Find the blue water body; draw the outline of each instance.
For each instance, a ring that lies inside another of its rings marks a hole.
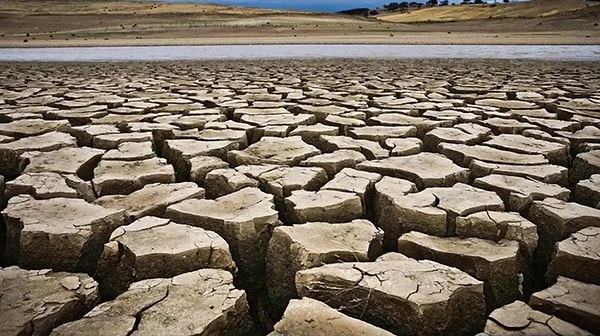
[[[235,6],[240,6],[255,7],[273,9],[281,9],[304,10],[312,11],[335,12],[348,9],[365,7],[373,9],[381,7],[391,2],[402,2],[395,0],[356,0],[352,1],[342,0],[316,0],[300,1],[278,0],[210,0],[211,3]],[[206,0],[162,0],[169,2],[206,2]],[[463,0],[452,0],[448,2],[458,4]],[[418,0],[414,2],[426,3],[426,0]],[[511,0],[511,2],[525,1],[527,0]],[[500,3],[503,2],[499,0],[496,2]],[[495,2],[490,0],[489,3]]]
[[[101,47],[29,48],[0,48],[0,61],[47,61],[82,62],[151,61],[198,60],[242,60],[299,58],[303,59],[326,58],[404,59],[503,59],[526,60],[583,61],[600,61],[600,46],[595,45],[433,45],[225,45],[221,46],[167,46]]]
[[[384,0],[357,0],[350,2],[346,0],[333,0],[301,1],[277,0],[210,0],[211,3],[234,6],[257,7],[259,8],[274,9],[303,10],[308,11],[335,12],[359,7],[374,8],[380,7],[392,1]],[[205,2],[205,0],[165,0],[168,2]]]

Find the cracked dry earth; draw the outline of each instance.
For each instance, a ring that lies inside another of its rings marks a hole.
[[[291,61],[287,61],[75,64],[0,64],[0,289],[0,334],[7,335],[520,335],[600,335],[600,64],[491,61]]]

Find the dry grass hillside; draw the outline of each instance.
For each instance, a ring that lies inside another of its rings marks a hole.
[[[20,14],[25,15],[56,15],[68,13],[71,14],[108,14],[141,15],[174,14],[201,13],[219,15],[219,14],[232,15],[253,15],[281,13],[285,13],[288,11],[243,7],[228,6],[205,3],[165,3],[149,1],[105,1],[101,0],[91,1],[76,1],[60,0],[56,1],[48,0],[0,0],[0,11],[4,13]]]
[[[378,17],[381,20],[389,22],[409,23],[418,22],[437,22],[460,21],[493,19],[516,18],[536,18],[567,14],[579,12],[585,16],[585,10],[600,4],[600,2],[594,2],[582,0],[534,0],[525,2],[503,3],[500,0],[496,5],[486,4],[457,5],[427,8],[419,10],[415,10],[408,13],[398,13],[384,14]]]
[[[278,10],[229,6],[199,3],[167,3],[143,1],[106,1],[96,0],[82,1],[16,0],[0,0],[0,32],[6,36],[15,35],[52,35],[56,38],[62,34],[93,35],[88,37],[112,35],[132,35],[139,36],[160,34],[175,31],[184,35],[195,35],[198,31],[205,32],[212,30],[226,31],[233,28],[240,30],[255,30],[263,28],[273,31],[284,29],[331,26],[352,24],[358,27],[357,22],[364,22],[364,19],[324,13]],[[376,21],[370,25],[379,25]]]

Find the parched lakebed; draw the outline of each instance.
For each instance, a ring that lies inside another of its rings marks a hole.
[[[0,287],[0,335],[472,335],[476,334],[589,335],[600,331],[600,63],[467,60],[371,60],[341,59],[117,63],[0,63]]]

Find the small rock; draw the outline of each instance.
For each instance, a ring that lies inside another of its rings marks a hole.
[[[120,144],[127,142],[149,142],[153,141],[152,132],[141,132],[139,133],[115,133],[101,134],[93,137],[92,144],[93,147],[103,149],[117,149]]]
[[[529,305],[533,308],[562,319],[568,322],[576,325],[594,334],[600,334],[600,286],[586,283],[560,276],[554,285],[542,291],[533,294],[530,299]]]
[[[166,219],[149,216],[140,219],[129,225],[117,228],[111,235],[109,242],[105,244],[95,277],[100,282],[100,288],[103,298],[113,298],[127,290],[130,284],[137,281],[154,278],[166,278],[204,268],[217,268],[235,272],[235,265],[230,254],[228,245],[223,238],[211,231],[187,225],[174,223]]]
[[[580,110],[578,109],[585,110],[596,111],[600,111],[600,106],[599,108],[597,102],[587,98],[575,98],[577,99],[572,99],[561,102],[560,106],[565,107],[571,109]]]
[[[132,102],[127,102],[122,105],[125,107],[140,109],[144,109],[144,112],[149,112],[151,109],[156,108],[160,106],[159,104],[146,102],[140,101],[130,101]]]
[[[420,190],[427,187],[444,186],[450,186],[458,182],[468,182],[469,171],[454,164],[448,159],[442,155],[431,153],[421,153],[419,154],[402,157],[392,157],[380,160],[374,160],[363,162],[357,165],[357,169],[375,172],[384,175],[400,178],[407,179],[415,183]]]
[[[405,156],[418,154],[422,151],[423,147],[423,143],[420,139],[416,138],[403,138],[405,139],[397,138],[388,138],[385,142],[385,147],[392,148],[391,152],[391,156]]]
[[[368,125],[395,126],[414,126],[417,130],[417,136],[421,138],[427,132],[438,127],[450,127],[453,125],[453,121],[449,120],[444,120],[436,121],[425,118],[411,116],[399,113],[384,113],[372,118],[368,120]]]
[[[374,189],[374,202],[373,200],[375,223],[384,230],[384,243],[387,250],[395,250],[397,247],[397,239],[403,232],[402,226],[398,223],[398,212],[395,207],[395,199],[417,191],[416,185],[406,180],[384,176],[380,181],[375,184]]]
[[[62,174],[67,174],[76,175],[85,180],[91,180],[93,176],[93,170],[96,166],[104,153],[104,150],[85,147],[71,148],[73,147],[66,147],[54,151],[44,152],[30,152],[24,153],[21,157],[26,161],[22,164],[27,164],[23,172],[26,173],[33,173],[52,172]]]
[[[221,334],[224,330],[235,335],[248,335],[254,333],[245,292],[234,288],[232,275],[227,271],[211,269],[204,269],[182,274],[171,278],[142,280],[131,285],[127,291],[111,301],[105,302],[97,306],[80,320],[64,324],[53,330],[51,336],[82,335],[89,335],[92,330],[104,335],[182,335]]]
[[[579,203],[600,209],[600,174],[595,174],[586,180],[582,180],[578,182],[573,193],[573,200]]]
[[[508,134],[522,134],[525,130],[534,129],[540,129],[540,127],[531,123],[523,122],[514,119],[498,118],[491,118],[480,122],[482,125],[488,127],[493,130],[495,134],[505,133]]]
[[[166,209],[169,205],[177,203],[186,199],[197,198],[204,198],[204,189],[200,188],[193,182],[183,182],[181,183],[156,183],[146,185],[142,188],[127,195],[115,195],[103,196],[97,199],[94,203],[108,209],[124,209],[127,216],[132,220],[140,219],[145,216],[163,216]]]
[[[79,107],[63,110],[52,110],[47,112],[45,116],[48,119],[60,120],[65,119],[69,121],[73,126],[79,126],[89,124],[93,119],[97,118],[101,118],[108,115],[107,105],[91,105],[83,107]]]
[[[300,162],[300,166],[313,167],[319,167],[325,170],[329,178],[333,178],[338,172],[345,168],[354,168],[360,162],[366,161],[366,157],[358,151],[352,150],[346,150],[337,150],[331,153],[323,154],[314,156]]]
[[[534,310],[522,301],[516,301],[512,303],[499,308],[493,311],[489,316],[485,326],[484,332],[489,335],[537,335],[560,336],[568,335],[577,336],[589,336],[593,335],[575,326],[556,317]]]
[[[89,100],[78,99],[76,100],[66,100],[58,101],[52,104],[56,108],[69,110],[70,109],[80,108],[87,107],[93,104],[93,101]]]
[[[189,199],[168,207],[165,216],[177,222],[199,227],[215,232],[225,239],[229,245],[234,259],[239,268],[241,278],[245,279],[250,286],[260,286],[264,277],[264,268],[265,256],[269,239],[273,228],[279,225],[278,213],[275,209],[273,196],[265,193],[256,188],[246,188],[213,200]]]
[[[299,271],[296,276],[296,288],[300,297],[309,297],[323,302],[347,315],[358,318],[398,335],[431,335],[435,334],[454,335],[474,334],[482,329],[485,319],[485,306],[482,283],[463,272],[431,261],[418,261],[408,258],[372,262],[348,262],[325,265],[320,267]]]
[[[205,181],[206,175],[211,171],[217,169],[224,169],[229,167],[229,164],[219,158],[211,156],[196,156],[186,160],[189,161],[189,173],[191,180],[199,185],[203,186]]]
[[[324,125],[322,124],[318,123],[313,125],[300,125],[290,132],[289,136],[301,136],[303,140],[308,143],[312,143],[316,140],[322,135],[337,136],[339,133],[339,128],[337,127]]]
[[[531,260],[538,243],[537,226],[515,212],[509,212],[489,211],[487,210],[456,218],[456,232],[458,236],[463,238],[472,237],[496,241],[497,242],[503,239],[512,240],[519,242],[521,249],[522,255]]]
[[[327,182],[327,176],[324,169],[317,167],[297,167],[275,166],[268,166],[263,165],[259,166],[240,166],[235,169],[259,181],[263,190],[276,196],[276,202],[283,202],[283,198],[290,196],[294,190],[306,190],[311,191],[318,190],[321,186]]]
[[[332,115],[339,115],[349,111],[349,109],[342,107],[333,105],[321,106],[305,105],[301,104],[295,106],[293,112],[296,113],[302,113],[313,114],[318,120],[322,122],[327,116]]]
[[[515,109],[532,109],[538,107],[535,103],[525,101],[515,100],[486,99],[480,99],[475,102],[476,105],[488,106],[495,107],[499,108],[504,111],[507,111]]]
[[[589,283],[600,285],[600,227],[587,227],[576,232],[566,239],[557,243],[554,248],[553,257],[546,274],[547,283],[553,283],[558,276],[562,276]]]
[[[557,117],[555,113],[551,113],[549,112],[545,109],[521,109],[517,110],[510,110],[511,116],[516,118],[519,119],[523,117],[530,117],[538,119],[544,118],[547,119],[556,119]]]
[[[233,119],[238,120],[244,116],[267,115],[283,115],[287,114],[288,115],[293,116],[289,111],[284,108],[263,108],[265,109],[257,108],[235,108],[233,112]]]
[[[573,161],[570,172],[570,182],[575,185],[578,181],[583,180],[590,178],[593,174],[600,174],[600,150],[594,150],[587,152],[578,154]]]
[[[298,190],[292,192],[291,196],[285,198],[286,218],[287,223],[325,222],[338,223],[347,222],[359,218],[363,216],[363,209],[361,200],[359,196],[353,193],[329,190],[313,191]]]
[[[132,161],[135,161],[148,159],[157,157],[152,148],[152,142],[125,142],[118,145],[117,149],[112,149],[107,151],[102,157],[103,160]]]
[[[386,140],[390,138],[401,138],[412,137],[416,136],[417,132],[416,127],[412,126],[397,126],[393,127],[387,126],[367,126],[365,127],[352,128],[349,132],[349,136],[356,139],[362,139],[380,142],[384,142]]]
[[[300,300],[291,300],[286,309],[282,319],[274,326],[274,331],[269,334],[269,336],[289,335],[335,335],[358,336],[362,335],[383,336],[392,336],[393,334],[355,318],[347,316],[319,301],[308,298],[304,298]]]
[[[237,147],[233,146],[231,149],[246,148],[248,144],[248,138],[247,134],[252,132],[251,131],[230,129],[204,129],[198,132],[197,130],[183,131],[173,131],[172,133],[174,138],[179,139],[192,139],[204,141],[233,141],[237,143]],[[217,153],[212,155],[217,155],[221,157],[225,157],[225,154]]]
[[[53,272],[49,269],[37,270],[26,270],[14,266],[0,269],[0,282],[2,286],[2,303],[0,307],[0,335],[49,335],[52,329],[64,323],[78,319],[98,303],[98,291],[97,284],[91,277],[86,274],[58,272]]]
[[[475,238],[437,237],[413,231],[402,235],[398,241],[398,252],[407,256],[418,260],[427,259],[460,269],[479,280],[484,281],[484,288],[487,310],[490,311],[503,305],[512,302],[521,296],[519,292],[519,275],[522,271],[518,242],[506,240],[497,242]]]
[[[542,200],[548,197],[554,197],[563,200],[568,200],[570,194],[570,190],[555,184],[547,184],[536,180],[514,176],[493,174],[487,176],[475,179],[473,185],[477,187],[496,192],[503,200],[508,210],[518,212],[527,210],[534,200]]]
[[[89,202],[93,201],[95,197],[91,183],[82,180],[76,176],[72,175],[62,175],[50,172],[43,173],[26,173],[21,175],[14,180],[7,182],[5,194],[7,198],[22,194],[28,194],[37,199],[47,199],[59,197],[70,198],[82,198]]]
[[[20,139],[12,142],[0,144],[0,174],[10,179],[14,178],[20,174],[22,161],[21,154],[32,151],[45,152],[57,150],[64,147],[77,147],[76,139],[68,134],[59,132],[50,132],[38,136],[34,136]]]
[[[97,205],[90,204],[81,199],[61,198],[55,198],[47,200],[36,200],[28,195],[19,195],[10,199],[7,208],[2,212],[6,221],[7,235],[7,246],[4,256],[5,260],[23,267],[32,268],[52,268],[56,270],[89,272],[93,272],[102,249],[103,242],[107,241],[110,234],[114,229],[124,224],[126,219],[123,211],[105,209]]]
[[[113,125],[85,125],[83,126],[79,126],[71,127],[69,133],[73,136],[77,138],[77,142],[79,146],[83,146],[92,147],[94,137],[101,135],[112,134],[116,134],[120,133],[118,128]]]
[[[425,148],[431,151],[436,151],[439,144],[443,142],[447,143],[451,143],[472,145],[479,144],[492,134],[491,129],[475,124],[461,124],[453,126],[452,128],[437,128],[430,131],[425,134],[424,141]]]
[[[172,166],[168,164],[166,160],[161,158],[153,158],[151,159],[136,161],[118,161],[102,160],[94,170],[93,186],[96,193],[100,196],[119,194],[129,194],[136,190],[141,189],[144,185],[155,183],[171,183],[175,182],[175,173]]]
[[[290,226],[281,226],[276,228],[270,241],[266,257],[268,261],[266,268],[267,278],[267,286],[271,307],[276,315],[280,316],[289,300],[297,297],[295,285],[295,276],[298,271],[337,262],[369,261],[375,259],[382,251],[382,233],[371,222],[364,220],[355,220],[349,223],[333,224],[316,222]]]
[[[491,147],[478,145],[473,146],[469,146],[461,144],[441,143],[438,148],[438,151],[459,165],[467,167],[471,164],[472,160],[477,160],[490,163],[501,164],[524,165],[534,165],[547,164],[548,160],[542,155],[521,154],[497,149]]]
[[[367,213],[368,210],[372,209],[372,206],[374,186],[382,177],[380,174],[360,171],[350,168],[344,168],[330,181],[321,188],[321,190],[332,190],[346,192],[351,192],[356,194],[360,197],[363,208],[363,213]]]
[[[574,132],[581,128],[581,123],[574,121],[570,121],[551,119],[546,119],[531,117],[524,117],[524,120],[535,125],[540,126],[542,130],[549,132],[562,131],[567,131]]]
[[[204,185],[206,189],[206,197],[212,199],[217,198],[224,195],[229,194],[247,187],[258,187],[259,183],[255,180],[234,169],[216,169],[206,173],[205,178]]]
[[[538,270],[535,272],[538,274],[545,274],[547,266],[551,261],[555,243],[567,239],[572,234],[584,228],[593,226],[600,227],[600,210],[584,206],[579,204],[552,198],[547,198],[542,201],[534,201],[526,216],[530,221],[537,225],[539,238],[536,254]]]
[[[477,160],[472,160],[469,167],[471,170],[472,176],[476,178],[488,175],[495,174],[521,177],[526,178],[530,178],[549,184],[557,184],[561,186],[568,186],[568,169],[561,166],[545,164],[539,165],[518,165],[494,163],[485,162]]]
[[[490,146],[499,149],[525,154],[540,154],[545,156],[549,161],[551,163],[567,166],[569,162],[569,147],[559,143],[546,141],[514,134],[503,134],[498,136],[494,136],[491,140],[485,142],[484,145]]]
[[[565,138],[573,145],[571,146],[576,148],[586,143],[600,143],[600,127],[589,125],[591,126],[586,126],[582,129],[574,132],[562,131],[555,131],[556,135]],[[595,122],[594,125],[598,125]]]
[[[554,142],[569,146],[571,145],[571,141],[567,138],[555,135],[558,132],[551,132],[554,134],[551,134],[542,130],[541,130],[527,129],[529,130],[525,130],[522,134],[524,136],[542,140],[552,142]]]
[[[65,120],[55,121],[39,119],[22,119],[24,120],[19,120],[8,123],[0,123],[0,135],[2,135],[19,138],[35,136],[55,131],[62,132],[68,132],[70,126],[69,122]]]
[[[453,110],[447,109],[441,110],[428,110],[421,115],[421,116],[429,118],[436,120],[447,120],[451,121],[455,123],[464,122],[473,122],[482,119],[481,116],[473,113],[469,113],[462,111]]]
[[[244,115],[238,121],[249,124],[253,126],[261,127],[274,126],[290,126],[295,127],[299,125],[308,125],[313,124],[317,121],[314,116],[309,114],[300,114],[296,115],[290,113],[278,114],[270,115],[266,114]]]
[[[287,138],[263,137],[259,142],[252,145],[242,151],[231,151],[227,153],[228,160],[233,166],[248,164],[268,164],[287,165],[291,166],[296,165],[301,161],[309,157],[320,154],[320,151],[316,148],[303,142],[301,137],[297,136],[293,136]]]
[[[317,146],[325,152],[332,152],[340,150],[353,150],[361,152],[368,159],[379,159],[389,157],[389,151],[385,149],[377,142],[368,140],[356,139],[345,136],[322,136],[318,139]]]

